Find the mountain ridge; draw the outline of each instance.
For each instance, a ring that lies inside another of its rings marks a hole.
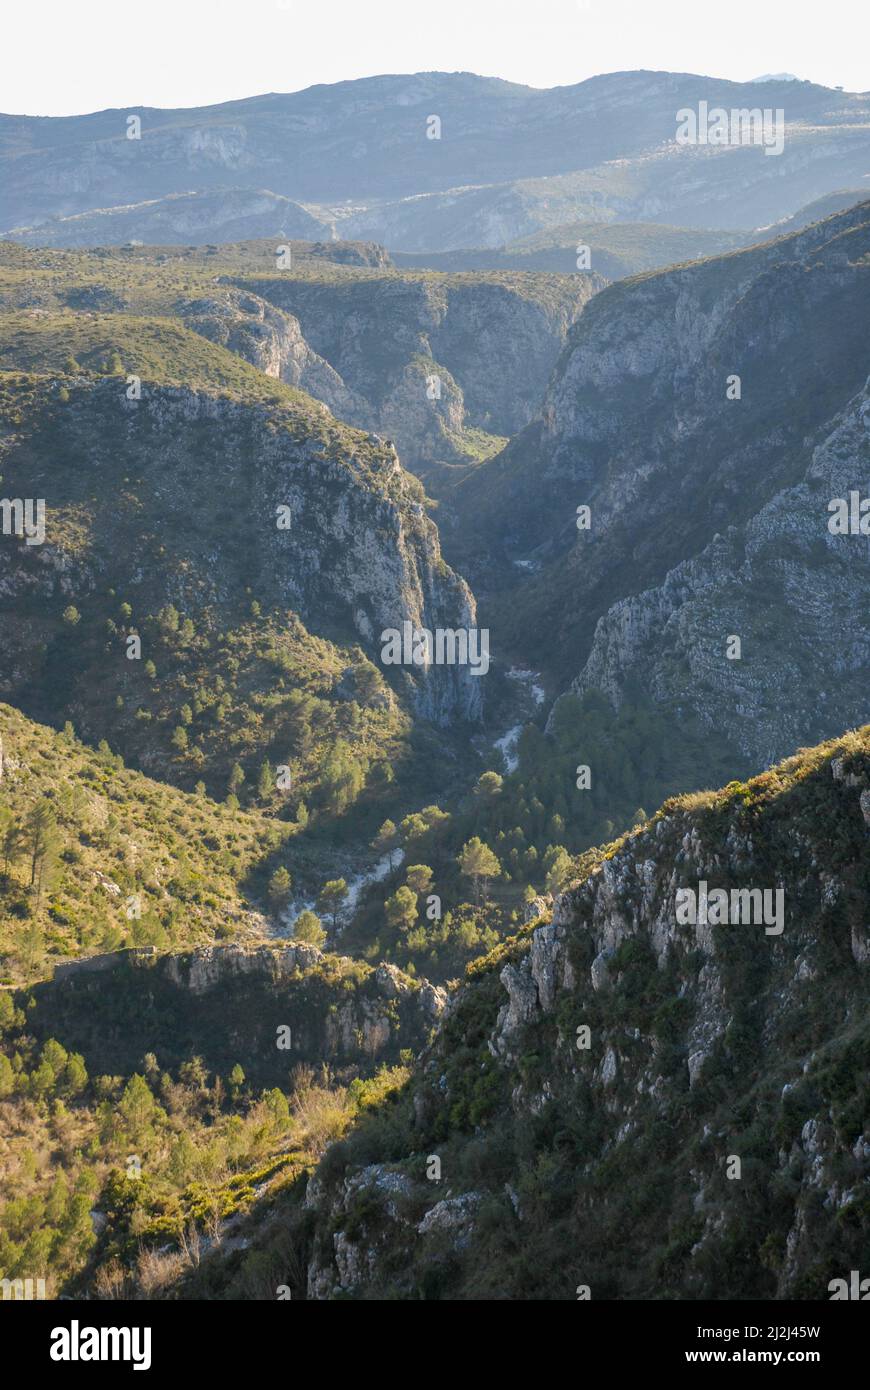
[[[701,99],[750,106],[769,106],[778,93],[774,84],[740,84],[693,75],[642,72],[602,75],[568,87],[538,90],[437,74],[365,80],[289,94],[153,115],[138,139],[126,140],[126,115],[116,112],[80,117],[38,118],[0,117],[0,166],[4,191],[0,199],[0,229],[32,225],[35,221],[190,190],[192,182],[201,191],[242,180],[306,204],[366,198],[370,203],[476,185],[483,166],[490,185],[560,176],[642,156],[675,137],[677,110]],[[787,123],[799,144],[826,150],[829,165],[840,170],[839,187],[850,180],[849,130],[858,135],[868,123],[870,98],[803,84],[783,83]],[[749,226],[790,213],[803,202],[829,191],[797,150],[791,207],[769,182],[772,160],[764,160],[744,193],[741,180],[727,189],[724,206]],[[37,127],[46,121],[63,137],[50,147],[33,147]],[[432,113],[446,122],[444,139],[426,139],[426,122]],[[577,149],[564,135],[572,122],[583,123]],[[692,162],[691,182],[705,168]],[[738,172],[749,167],[739,151]],[[715,159],[717,175],[730,167]],[[610,100],[606,124],[600,106]]]

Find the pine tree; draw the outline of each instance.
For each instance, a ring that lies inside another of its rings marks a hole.
[[[362,790],[365,779],[363,769],[354,756],[349,744],[339,739],[321,768],[321,786],[327,808],[333,814],[340,815],[354,803]]]
[[[41,801],[34,806],[26,820],[26,832],[30,866],[30,886],[35,894],[37,911],[44,893],[53,887],[59,874],[62,843],[53,808],[49,802]]]
[[[304,910],[297,918],[293,928],[294,939],[321,948],[326,942],[326,933],[318,917],[311,910]]]
[[[24,847],[25,836],[23,829],[15,820],[11,812],[6,808],[0,808],[0,846],[2,846],[3,864],[3,877],[8,881],[10,870],[17,860]]]
[[[153,1094],[144,1078],[138,1074],[133,1074],[125,1087],[117,1107],[118,1112],[130,1132],[132,1138],[137,1139],[145,1134],[151,1123],[157,1109]]]
[[[372,841],[371,848],[380,855],[388,854],[390,871],[394,870],[394,855],[399,843],[399,835],[395,823],[388,818],[382,824],[375,839]]]
[[[409,887],[415,894],[424,894],[428,892],[433,880],[433,871],[428,865],[410,865],[406,871],[406,880]]]
[[[80,1094],[87,1087],[89,1078],[83,1057],[79,1054],[73,1053],[69,1057],[60,1080],[60,1088],[65,1095],[72,1096]]]
[[[291,875],[285,866],[279,866],[270,877],[268,887],[268,896],[273,905],[277,908],[283,907],[289,900],[292,883]]]
[[[337,935],[339,914],[341,908],[348,894],[348,887],[346,881],[342,878],[335,880],[327,881],[323,886],[317,900],[317,907],[319,911],[332,917],[332,926],[333,938]]]
[[[270,766],[268,762],[264,762],[261,766],[258,775],[257,790],[257,794],[261,802],[267,802],[271,800],[275,789],[275,780]]]
[[[69,1198],[69,1188],[63,1170],[58,1170],[49,1190],[45,1211],[46,1219],[52,1226],[59,1227],[64,1219]]]
[[[485,802],[494,800],[503,790],[503,777],[495,771],[488,771],[481,775],[474,788],[474,797],[480,801]]]
[[[546,891],[555,895],[562,891],[570,878],[573,871],[573,863],[564,846],[556,846],[547,852],[544,859],[545,877],[545,885]]]
[[[15,1078],[13,1069],[9,1060],[4,1054],[0,1054],[0,1098],[4,1098],[10,1095],[13,1091]]]
[[[460,870],[464,876],[472,878],[477,902],[481,900],[481,889],[485,900],[490,879],[501,874],[501,867],[494,852],[477,837],[473,837],[464,846],[458,858]]]
[[[401,886],[385,903],[385,912],[388,925],[404,933],[410,932],[417,920],[417,896],[408,886]]]

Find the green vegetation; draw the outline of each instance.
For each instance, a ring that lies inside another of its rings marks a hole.
[[[123,314],[33,313],[25,311],[0,315],[0,370],[77,378],[119,377],[118,388],[123,397],[127,389],[126,377],[133,374],[145,382],[221,391],[233,398],[282,403],[315,415],[323,410],[310,396],[263,374],[236,355],[169,319],[154,319]],[[72,347],[74,362],[68,358]]]
[[[536,894],[562,892],[590,862],[591,847],[609,843],[647,817],[641,806],[656,805],[694,781],[703,751],[707,763],[727,775],[740,762],[708,735],[683,723],[677,742],[672,719],[647,703],[625,704],[616,715],[596,691],[581,697],[565,696],[556,705],[550,733],[529,724],[519,737],[517,770],[506,776],[492,769],[481,774],[473,788],[452,799],[449,813],[436,804],[405,816],[398,825],[387,819],[371,843],[374,852],[391,857],[389,878],[366,890],[345,943],[371,960],[388,959],[438,981],[459,977],[468,963],[514,932]],[[577,773],[591,765],[596,769],[587,788]],[[399,849],[408,868],[396,866]],[[429,876],[422,880],[416,871],[423,868]]]
[[[51,1038],[39,1047],[23,1032],[25,1013],[10,1006],[10,995],[0,993],[0,1025],[4,1034],[0,1056],[0,1118],[5,1136],[3,1197],[0,1206],[0,1278],[45,1278],[48,1298],[87,1285],[96,1297],[158,1297],[186,1276],[195,1276],[207,1243],[220,1250],[257,1202],[278,1200],[343,1132],[359,1112],[407,1077],[407,1071],[384,1068],[371,1080],[339,1083],[326,1071],[297,1063],[284,1087],[253,1088],[238,1062],[224,1074],[211,1074],[197,1055],[168,1070],[148,1051],[138,1072],[89,1076],[83,1058]],[[101,1213],[96,1231],[90,1212]]]
[[[322,1186],[314,1225],[291,1225],[295,1251],[332,1269],[331,1231],[378,1251],[364,1287],[352,1282],[346,1296],[370,1299],[575,1299],[578,1285],[590,1285],[593,1298],[826,1298],[828,1280],[865,1265],[870,1247],[870,1211],[857,1181],[869,1095],[870,1031],[860,958],[849,949],[850,930],[864,932],[870,891],[861,789],[870,786],[870,725],[719,791],[675,798],[605,853],[590,854],[580,874],[581,895],[565,941],[574,981],[513,1035],[508,1053],[498,1060],[489,1045],[503,1019],[503,967],[527,964],[534,923],[473,965],[429,1056],[417,1067],[410,1085],[365,1115],[327,1155],[317,1175]],[[791,907],[786,935],[772,948],[765,934],[739,927],[708,954],[676,938],[664,962],[657,961],[651,927],[659,883],[693,880],[701,865],[684,861],[687,842],[703,862],[716,862],[719,882],[781,882]],[[593,987],[589,970],[604,928],[592,929],[590,909],[605,856],[633,887],[606,984]],[[416,1238],[417,1223],[443,1196],[467,1205],[474,1217],[463,1230]],[[390,1215],[367,1174],[373,1165],[387,1165],[402,1205]],[[640,909],[639,868],[652,857],[657,876],[650,908]],[[690,1081],[689,1059],[702,1040],[701,1023],[718,1028]],[[438,1155],[445,1191],[427,1181],[427,1154]],[[731,861],[725,848],[752,843],[753,859]],[[579,1023],[590,1029],[590,1049],[573,1046]],[[341,1196],[348,1177],[360,1186],[354,1205]],[[841,1195],[835,1212],[820,1185]],[[733,1156],[740,1157],[740,1181],[729,1171]],[[272,1238],[264,1227],[258,1241],[267,1249]]]
[[[0,706],[3,770],[0,780],[0,951],[5,981],[39,977],[56,960],[129,946],[188,946],[251,932],[246,878],[293,834],[294,826],[271,819],[256,810],[235,813],[208,798],[186,794],[127,769],[107,748],[96,752],[79,742],[72,730],[59,734],[34,724],[6,705]]]
[[[470,250],[435,253],[396,253],[393,258],[400,267],[424,266],[444,272],[473,271],[543,273],[578,274],[578,247],[588,247],[590,251],[589,271],[612,280],[719,254],[744,245],[750,238],[748,233],[677,227],[654,223],[593,221],[571,221],[552,226],[492,250]]]
[[[1,612],[9,652],[0,727],[0,1278],[48,1277],[52,1294],[272,1298],[281,1284],[305,1297],[309,1264],[376,1233],[369,1297],[561,1298],[592,1282],[595,1297],[775,1297],[798,1217],[814,1234],[817,1259],[787,1276],[810,1297],[835,1259],[864,1260],[869,1226],[855,1165],[868,1105],[866,999],[858,986],[870,894],[860,787],[870,786],[870,728],[748,779],[747,760],[687,715],[629,690],[616,711],[597,691],[558,700],[547,727],[525,726],[511,772],[492,749],[492,729],[437,728],[420,717],[410,682],[368,656],[388,604],[412,611],[419,592],[455,582],[424,515],[429,499],[381,440],[346,427],[313,400],[183,326],[184,310],[223,283],[254,292],[316,324],[359,322],[372,400],[386,398],[409,362],[419,378],[437,364],[389,329],[399,299],[419,325],[470,287],[569,319],[590,287],[560,274],[441,272],[333,262],[300,245],[292,276],[273,272],[274,246],[265,242],[218,248],[35,253],[0,243],[0,411],[5,492],[27,497],[45,476],[49,542],[41,551],[4,536]],[[706,958],[702,941],[667,936],[665,894],[711,865],[735,887],[752,874],[793,894],[794,940],[734,937]],[[494,671],[495,703],[510,708],[507,649],[524,623],[542,643],[577,596],[576,558],[557,576],[550,550],[545,570],[512,577],[494,610],[507,639]],[[496,435],[446,429],[430,470],[440,489],[474,470],[486,500],[513,469],[536,479],[536,426],[490,468]],[[838,1214],[827,1216],[809,1188],[800,1138],[809,1119],[825,1126]],[[421,1221],[447,1190],[474,1209],[466,1236],[414,1240]],[[637,581],[686,539],[669,534],[637,557]],[[548,898],[570,890],[557,915],[560,959],[546,962]],[[552,668],[577,667],[576,631],[567,617]],[[619,597],[602,569],[581,621]],[[362,1174],[377,1165],[398,1177],[389,1204]],[[734,1150],[744,1158],[746,1186],[729,1188],[721,1160]],[[624,255],[654,255],[647,232],[623,230]],[[571,224],[521,252],[530,255],[584,233]],[[778,619],[770,604],[747,635],[761,643]],[[434,1154],[445,1171],[440,1192],[425,1171]],[[525,986],[506,1011],[506,982]]]

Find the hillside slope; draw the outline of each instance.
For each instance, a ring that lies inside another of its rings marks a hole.
[[[246,943],[213,945],[166,953],[147,948],[95,957],[58,966],[52,980],[33,987],[28,1027],[39,1042],[55,1036],[84,1057],[89,1071],[98,1074],[111,1070],[132,1075],[148,1049],[155,1048],[164,1067],[176,1068],[191,1055],[200,1056],[209,1070],[226,1076],[235,1061],[243,1057],[247,1077],[258,1086],[285,1084],[290,1065],[329,1066],[338,1072],[397,1063],[402,1050],[420,1051],[444,1007],[445,992],[422,979],[412,979],[387,963],[376,967],[299,942],[266,942],[253,938]],[[282,1025],[290,1029],[291,1048],[278,1049],[276,1039]]]
[[[268,934],[276,926],[265,907],[266,869],[275,855],[287,859],[293,825],[268,818],[265,807],[243,810],[212,801],[205,794],[189,795],[128,769],[106,748],[87,748],[70,728],[61,734],[40,726],[5,704],[0,706],[0,829],[3,857],[0,897],[0,981],[9,983],[44,977],[57,962],[123,946],[187,945]]]
[[[584,1285],[594,1298],[825,1299],[829,1280],[866,1266],[870,1252],[870,1020],[867,1009],[870,799],[870,726],[830,744],[806,751],[748,783],[666,803],[650,823],[593,857],[585,877],[557,900],[551,921],[538,921],[472,968],[406,1089],[328,1153],[297,1214],[283,1219],[307,1253],[306,1286],[292,1291],[311,1298],[575,1299]],[[750,923],[682,925],[677,894],[704,882],[713,888],[783,893],[779,907]],[[265,1227],[254,1245],[266,1259],[276,1232]]]
[[[50,218],[33,227],[11,227],[5,235],[18,242],[36,247],[117,246],[134,241],[159,245],[211,243],[217,241],[237,241],[260,237],[329,237],[331,227],[311,215],[301,205],[264,189],[227,187],[208,192],[174,192],[151,200]]]
[[[215,652],[230,644],[244,649],[221,659],[218,670],[231,705],[256,691],[267,706],[275,700],[276,673],[243,669],[293,640],[297,618],[331,642],[362,645],[379,664],[381,630],[409,621],[432,627],[474,626],[474,601],[467,587],[440,559],[437,531],[425,513],[421,485],[402,470],[394,449],[337,423],[316,403],[282,386],[197,335],[170,326],[161,342],[170,346],[155,372],[148,358],[148,334],[124,338],[121,324],[100,325],[91,318],[84,322],[96,356],[106,347],[102,370],[83,373],[76,359],[57,375],[5,373],[2,378],[3,474],[8,497],[45,499],[45,540],[39,545],[10,533],[0,544],[0,595],[12,641],[0,668],[2,691],[37,717],[61,722],[69,716],[89,734],[135,753],[143,766],[169,771],[164,742],[181,702],[201,706]],[[396,688],[426,719],[477,718],[482,691],[467,667],[436,667],[393,675]],[[230,386],[173,384],[172,344],[188,345],[216,371],[253,378],[254,391],[235,379]],[[37,321],[46,343],[39,353],[50,372],[53,343],[80,344],[54,324]],[[384,677],[371,670],[370,703],[391,705]],[[140,398],[129,397],[124,374],[140,376]],[[203,735],[219,744],[222,735],[206,714]],[[244,633],[255,618],[250,636],[265,650],[254,657]]]
[[[501,270],[576,273],[584,248],[588,248],[590,269],[608,280],[616,280],[653,269],[714,255],[736,248],[753,239],[747,233],[673,227],[664,224],[603,221],[577,221],[555,226],[495,248],[413,253],[392,252],[397,267],[422,267],[444,271]]]

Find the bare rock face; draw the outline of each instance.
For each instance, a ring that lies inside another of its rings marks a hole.
[[[182,307],[182,315],[188,327],[241,356],[267,374],[305,391],[328,406],[335,415],[362,428],[369,428],[373,422],[364,402],[349,391],[337,373],[306,342],[297,319],[253,293],[222,286],[210,298],[190,301]]]
[[[742,527],[730,526],[696,557],[672,569],[661,585],[620,602],[599,620],[588,660],[573,687],[577,693],[599,688],[617,706],[642,672],[645,689],[660,704],[679,699],[684,707],[693,709],[703,725],[725,737],[755,763],[771,763],[799,744],[811,743],[862,720],[870,658],[870,622],[866,618],[870,596],[870,537],[831,534],[829,503],[859,488],[870,467],[870,382],[841,413],[814,450],[802,482],[779,492]],[[776,596],[776,623],[769,633],[756,634],[757,595],[762,592]],[[843,643],[829,615],[850,611],[849,643]],[[741,637],[741,659],[728,661],[724,655],[727,634]]]
[[[416,467],[433,462],[458,462],[466,458],[462,445],[462,435],[466,421],[465,405],[463,391],[446,367],[434,361],[416,357],[403,370],[381,404],[378,427],[394,440],[401,457]]]
[[[425,1237],[434,1233],[448,1233],[455,1248],[461,1249],[469,1243],[474,1227],[475,1218],[481,1201],[480,1193],[468,1192],[455,1197],[445,1198],[429,1209],[417,1227],[418,1235]]]
[[[407,976],[397,967],[387,962],[381,962],[376,969],[375,976],[379,990],[386,999],[398,998],[410,988],[410,983]]]
[[[298,970],[306,971],[312,969],[323,960],[323,954],[318,948],[302,943],[275,949],[268,946],[252,948],[234,945],[201,947],[188,956],[167,956],[165,966],[166,976],[179,986],[188,989],[194,994],[202,994],[227,982],[232,976],[244,974],[266,976],[277,982],[290,977]]]
[[[402,1214],[402,1202],[413,1193],[413,1185],[406,1175],[381,1164],[366,1167],[344,1182],[339,1193],[332,1200],[333,1221],[337,1227],[332,1237],[331,1248],[318,1245],[307,1273],[308,1298],[323,1300],[342,1294],[360,1292],[370,1283],[380,1255],[383,1236],[372,1230],[370,1221],[360,1233],[341,1228],[361,1209],[379,1208],[385,1220],[410,1227]],[[324,1191],[315,1178],[310,1182],[306,1197],[306,1205],[315,1208],[324,1198]]]
[[[616,709],[641,693],[680,725],[715,731],[736,767],[764,765],[863,722],[870,665],[870,543],[865,535],[831,533],[829,503],[856,490],[864,497],[870,450],[865,327],[870,306],[870,204],[863,203],[800,232],[732,255],[666,270],[606,288],[592,298],[575,322],[547,390],[540,417],[463,485],[463,518],[451,538],[452,555],[483,550],[505,569],[507,591],[500,620],[509,627],[518,611],[531,656],[577,694],[600,689]],[[845,642],[830,614],[849,614],[849,641]],[[576,528],[580,504],[591,509],[588,530]],[[556,617],[560,641],[550,638]]]
[[[423,981],[421,985],[419,994],[421,1007],[428,1018],[434,1022],[440,1018],[447,1006],[448,997],[447,992],[443,987],[433,985],[428,981]]]
[[[140,400],[128,401],[114,380],[76,385],[64,409],[65,448],[75,467],[56,467],[48,394],[45,413],[33,410],[26,439],[19,432],[3,439],[3,467],[20,468],[24,486],[34,458],[46,453],[47,524],[45,544],[5,546],[0,551],[0,595],[10,603],[38,597],[48,612],[63,612],[65,595],[86,596],[97,585],[113,584],[157,611],[168,602],[195,618],[205,609],[217,614],[244,596],[236,558],[244,547],[244,585],[255,590],[262,604],[294,610],[313,632],[339,630],[361,641],[376,664],[381,664],[382,632],[410,622],[415,629],[467,629],[476,627],[476,604],[469,587],[443,562],[437,530],[423,506],[421,485],[402,470],[395,448],[375,436],[363,437],[334,420],[314,401],[293,406],[256,404],[181,387],[147,385]],[[408,689],[420,715],[437,723],[480,718],[483,684],[468,666],[432,664],[394,671],[399,689]],[[114,475],[119,454],[141,480],[142,502],[119,518],[114,498],[101,480]],[[22,642],[15,647],[18,670],[2,672],[8,688],[25,679],[27,662],[37,658],[41,633],[21,624]],[[70,551],[63,541],[64,522],[72,515],[85,529],[87,542]],[[85,517],[80,510],[75,477],[91,475],[95,487]],[[171,541],[172,565],[151,554],[149,537],[159,533]],[[248,318],[272,331],[264,307],[254,305]],[[279,507],[290,517],[288,529],[275,524]]]
[[[545,914],[551,914],[553,909],[553,897],[548,893],[537,896],[524,906],[523,913],[523,923],[528,923],[533,921]]]
[[[517,964],[507,964],[500,973],[500,980],[508,995],[508,1000],[500,1010],[495,1031],[489,1045],[493,1055],[504,1057],[516,1056],[518,1042],[525,1027],[552,1011],[559,991],[572,989],[574,984],[574,970],[566,950],[567,928],[564,919],[558,919],[554,910],[553,921],[541,923],[532,934],[530,952]]]
[[[321,1300],[362,1293],[377,1279],[381,1262],[393,1247],[397,1236],[423,1250],[435,1248],[440,1259],[446,1249],[459,1255],[471,1244],[483,1196],[476,1192],[448,1195],[433,1203],[420,1220],[414,1221],[410,1214],[421,1198],[412,1180],[405,1174],[380,1163],[366,1167],[346,1180],[328,1197],[316,1178],[309,1186],[305,1204],[317,1212],[328,1199],[331,1225],[336,1228],[330,1244],[326,1238],[317,1237],[307,1274],[308,1297]]]
[[[496,1034],[491,1047],[498,1053],[507,1053],[513,1041],[525,1026],[536,1018],[539,1012],[539,1001],[536,986],[525,963],[520,968],[506,964],[499,977],[509,997],[500,1011]]]
[[[391,1020],[381,1004],[368,1000],[342,1003],[325,1018],[325,1047],[328,1055],[341,1056],[352,1055],[357,1048],[369,1056],[380,1056],[386,1051],[392,1036]]]
[[[389,272],[380,276],[361,275],[359,279],[295,277],[245,278],[234,283],[297,320],[312,351],[330,367],[346,393],[339,404],[332,379],[320,386],[312,371],[297,382],[359,428],[373,428],[395,442],[405,466],[414,471],[431,463],[465,461],[477,446],[465,433],[468,427],[501,437],[516,432],[532,420],[572,323],[602,282],[596,277],[532,277],[516,284],[482,276],[429,277]]]

